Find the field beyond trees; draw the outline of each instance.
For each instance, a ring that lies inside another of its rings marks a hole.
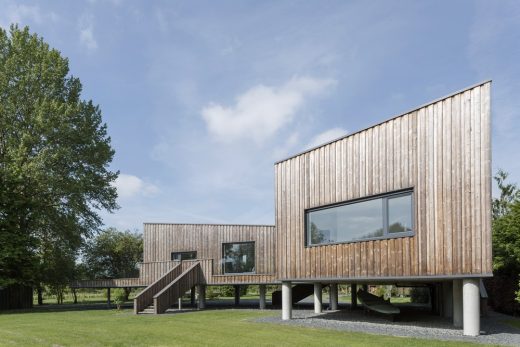
[[[255,345],[272,346],[276,345],[293,346],[315,345],[326,346],[337,345],[360,346],[377,345],[406,347],[407,346],[474,346],[468,343],[428,340],[367,334],[259,323],[254,320],[263,316],[277,314],[269,311],[237,310],[226,309],[154,316],[134,315],[131,310],[96,310],[45,312],[25,312],[0,314],[0,346],[104,346],[179,345],[186,346],[217,345],[236,346]]]

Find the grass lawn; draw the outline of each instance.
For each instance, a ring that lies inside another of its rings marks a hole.
[[[520,320],[518,319],[513,319],[511,320],[506,320],[505,323],[509,324],[509,325],[514,327],[520,329]]]
[[[0,314],[0,346],[112,346],[145,345],[163,346],[170,345],[196,346],[201,345],[230,345],[235,346],[272,345],[297,346],[318,345],[323,346],[340,345],[357,346],[378,345],[403,347],[408,346],[472,346],[467,343],[426,340],[314,329],[253,322],[255,318],[279,313],[248,310],[237,310],[227,309],[155,316],[133,315],[131,311],[99,310],[15,313]]]

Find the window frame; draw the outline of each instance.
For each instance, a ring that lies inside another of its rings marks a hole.
[[[171,261],[183,261],[182,258],[182,254],[190,253],[194,253],[195,254],[195,258],[189,259],[184,259],[187,260],[193,260],[197,259],[197,251],[173,251],[175,252],[171,252],[170,258],[171,256]],[[177,260],[173,259],[173,258],[175,254],[181,254],[181,260]]]
[[[358,198],[321,206],[305,209],[303,214],[304,224],[304,244],[305,248],[354,243],[370,241],[391,239],[415,236],[416,232],[415,221],[415,206],[414,187],[404,189]],[[314,244],[310,244],[308,229],[308,215],[312,212],[322,210],[369,201],[382,198],[383,236],[362,239]],[[411,227],[412,231],[393,233],[388,232],[389,207],[388,200],[392,198],[396,198],[402,196],[410,196],[411,200]]]
[[[231,275],[252,274],[256,274],[256,241],[252,240],[251,241],[247,241],[227,242],[223,242],[221,245],[221,254],[222,264],[221,271],[223,275]],[[225,245],[244,244],[250,244],[252,243],[253,245],[254,257],[254,268],[255,270],[251,272],[226,272],[225,269]]]

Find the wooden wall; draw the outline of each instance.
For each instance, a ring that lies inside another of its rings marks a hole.
[[[485,82],[380,124],[275,164],[276,187],[277,264],[279,279],[383,277],[401,276],[405,277],[491,273],[491,156],[490,139],[490,82]],[[310,247],[304,246],[304,210],[310,208],[411,187],[414,188],[415,236],[392,239]]]
[[[275,274],[275,231],[274,226],[236,225],[180,224],[144,224],[144,266],[148,263],[170,261],[172,252],[189,251],[197,251],[197,259],[213,259],[213,275],[222,275],[221,263],[222,257],[222,243],[255,241],[255,268],[257,274]]]

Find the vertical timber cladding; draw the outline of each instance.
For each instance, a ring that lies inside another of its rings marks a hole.
[[[491,260],[491,163],[490,132],[490,82],[485,82],[369,128],[282,161],[275,164],[276,186],[277,266],[279,279],[373,277],[457,275],[462,274],[488,274],[492,273]],[[332,245],[305,247],[304,214],[305,209],[398,190],[410,187],[414,188],[414,236],[372,241],[362,241]]]
[[[275,226],[255,225],[222,225],[200,224],[160,224],[146,223],[144,227],[144,263],[170,261],[172,252],[197,251],[197,259],[213,259],[213,274],[218,275],[222,274],[221,262],[222,256],[222,243],[255,241],[255,274],[275,274]]]

